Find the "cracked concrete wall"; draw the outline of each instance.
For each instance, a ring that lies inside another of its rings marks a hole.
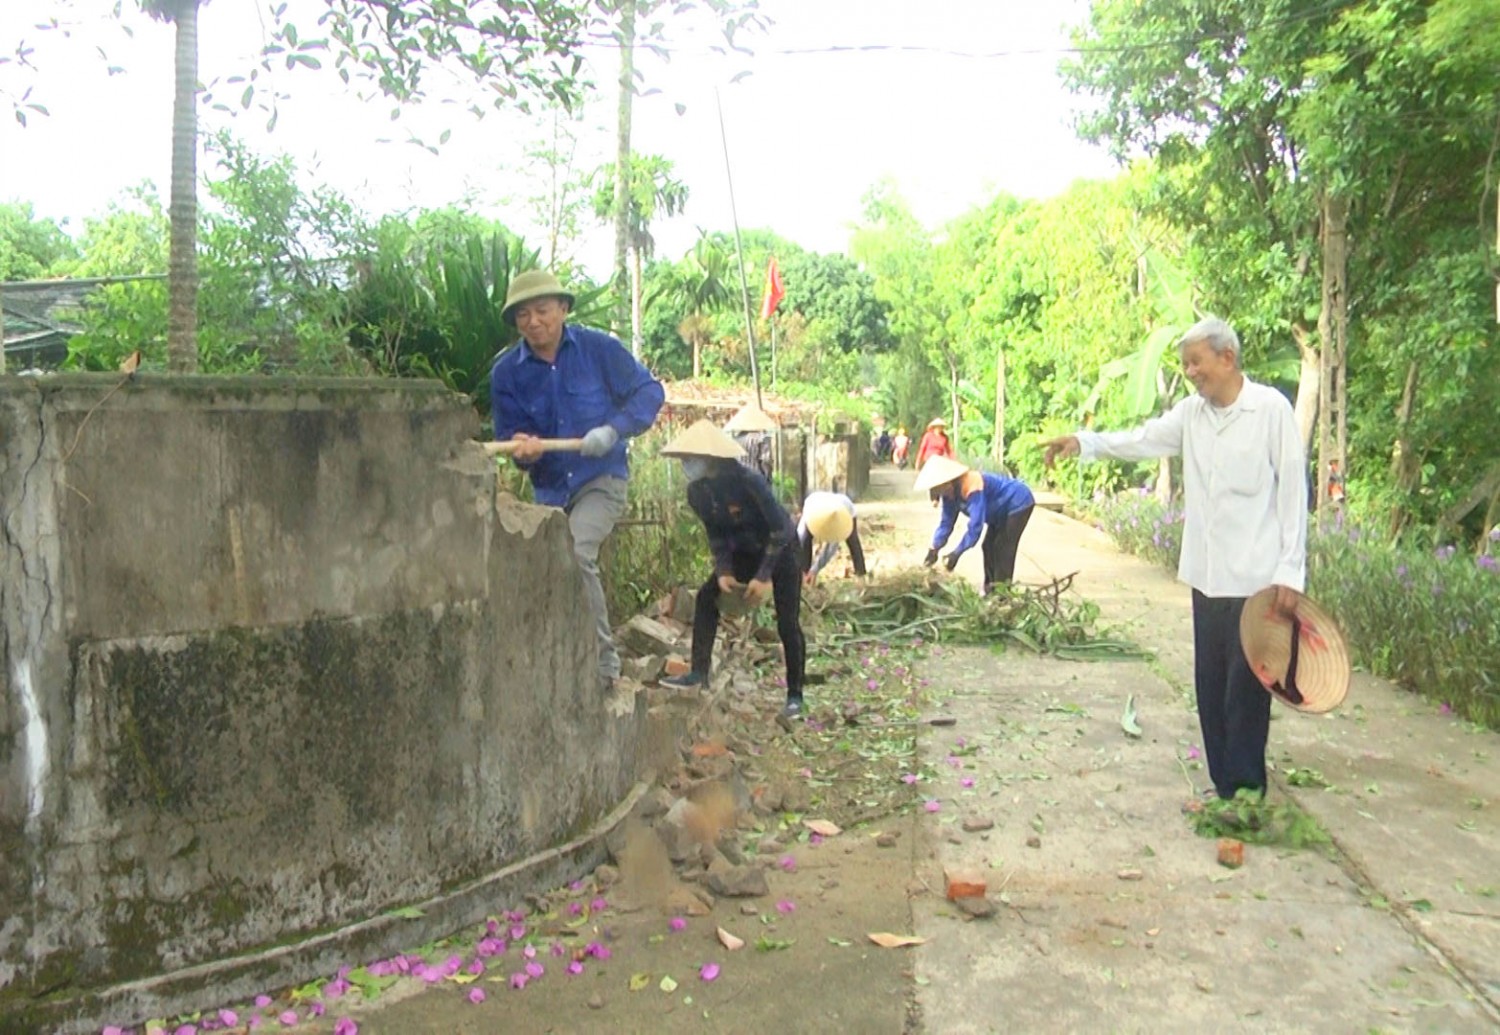
[[[588,826],[621,799],[635,780],[641,713],[612,718],[599,701],[590,624],[563,514],[497,497],[493,465],[468,441],[476,422],[464,401],[431,383],[139,377],[116,390],[117,377],[0,378],[0,799],[0,1008],[172,970],[341,925],[481,876]]]

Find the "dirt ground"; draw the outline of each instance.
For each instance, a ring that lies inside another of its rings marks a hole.
[[[1247,845],[1242,868],[1219,866],[1216,842],[1196,835],[1181,807],[1206,784],[1184,670],[1181,587],[1115,552],[1084,526],[1040,512],[1022,542],[1021,581],[1040,582],[1079,570],[1078,588],[1155,655],[1151,661],[1066,662],[1030,654],[901,642],[841,645],[840,629],[817,618],[818,595],[811,596],[810,722],[789,736],[771,720],[782,693],[772,663],[704,735],[667,782],[681,792],[697,776],[734,768],[724,787],[742,806],[724,852],[764,866],[768,893],[747,898],[694,896],[706,875],[694,866],[627,861],[551,895],[547,907],[497,902],[495,932],[468,931],[409,960],[432,980],[407,975],[367,1002],[356,992],[324,1000],[328,1013],[297,1031],[360,1033],[787,1032],[1500,1032],[1500,927],[1495,734],[1457,729],[1388,689],[1360,682],[1356,706],[1321,721],[1278,711],[1271,738],[1282,801],[1288,772],[1315,766],[1323,785],[1294,789],[1310,824],[1329,835],[1323,849]],[[911,476],[879,468],[860,519],[873,569],[886,572],[919,562],[936,513],[905,491]],[[968,870],[986,883],[994,916],[977,920],[943,896],[947,871]],[[919,937],[921,946],[879,948],[870,934]],[[898,724],[938,713],[954,719],[949,727]],[[260,1012],[269,1024],[289,1003],[285,992]],[[978,581],[977,557],[966,557],[955,576]],[[480,956],[486,935],[505,940],[504,950]],[[1128,702],[1142,731],[1133,737],[1122,722]],[[822,837],[807,824],[821,819],[843,829]],[[1403,796],[1403,772],[1429,791]],[[528,962],[545,973],[513,989]],[[1422,844],[1441,845],[1441,857],[1422,862]],[[720,929],[746,943],[731,952],[719,938]]]

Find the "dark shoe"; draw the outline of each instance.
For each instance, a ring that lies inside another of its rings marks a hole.
[[[779,714],[776,721],[781,728],[789,732],[794,728],[795,724],[801,722],[803,718],[803,702],[801,698],[789,698]]]
[[[702,688],[707,682],[706,674],[690,671],[681,675],[664,677],[658,680],[658,685],[674,689],[685,690]]]

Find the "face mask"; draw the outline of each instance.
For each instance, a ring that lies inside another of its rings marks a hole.
[[[711,472],[712,465],[710,460],[705,457],[682,457],[681,461],[683,472],[686,478],[690,482],[698,480],[708,476]]]

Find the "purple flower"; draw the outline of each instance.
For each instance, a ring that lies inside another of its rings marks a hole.
[[[534,979],[542,977],[545,972],[544,967],[539,963],[533,961],[526,964],[524,970],[529,977]]]
[[[583,904],[579,902],[574,902],[569,904],[568,911],[570,916],[578,917],[583,913]]]
[[[878,680],[872,678],[867,680],[866,685],[867,690],[874,691],[878,689],[880,684]]]
[[[908,785],[915,785],[919,780],[919,776],[914,773],[907,773],[902,775],[902,782]]]
[[[687,923],[685,919],[681,917],[672,917],[669,921],[669,927],[672,932],[680,932],[686,929]]]
[[[606,899],[602,897],[596,897],[591,901],[590,906],[591,912],[596,913],[603,912],[609,907]]]
[[[480,959],[476,958],[465,968],[465,972],[471,975],[482,975],[485,971],[485,963]]]
[[[960,785],[965,788],[972,788],[975,784],[974,778],[970,776],[963,776],[960,781]]]
[[[566,969],[568,974],[574,976],[582,974],[584,969],[582,962],[575,960],[568,964]]]
[[[309,1017],[314,1018],[323,1016],[325,1012],[325,1007],[321,1001],[314,1000],[309,1003]]]
[[[1476,558],[1476,565],[1480,568],[1489,571],[1500,571],[1500,563],[1495,556],[1489,555],[1483,555]]]
[[[941,802],[937,799],[930,799],[925,802],[924,807],[927,812],[931,813],[935,813],[941,810]]]
[[[270,1006],[272,1002],[272,998],[268,995],[262,994],[255,997],[254,1003],[257,1008],[264,1008]]]
[[[706,963],[700,970],[700,979],[705,982],[712,982],[719,976],[720,968],[718,964],[714,963]]]
[[[526,915],[523,910],[512,910],[506,912],[504,916],[506,920],[515,923],[523,921]]]
[[[333,1035],[358,1035],[358,1027],[356,1022],[350,1018],[346,1017],[341,1017],[335,1024]]]
[[[776,907],[779,912],[785,915],[794,912],[796,908],[795,904],[788,900],[782,900],[777,902]]]
[[[197,1035],[198,1029],[196,1025],[190,1024],[182,1024],[174,1031],[174,1035]]]
[[[526,936],[526,928],[523,924],[515,923],[510,927],[509,936],[511,941],[518,941],[522,939]]]
[[[299,1019],[295,1010],[289,1009],[280,1014],[278,1018],[279,1023],[284,1027],[293,1027],[298,1023]]]
[[[1435,556],[1440,560],[1446,560],[1452,557],[1456,552],[1456,546],[1449,544],[1438,548],[1435,552]]]
[[[1500,525],[1493,527],[1488,534],[1488,538],[1490,542],[1495,542],[1500,543]]]
[[[228,1027],[232,1027],[237,1025],[239,1021],[238,1015],[232,1009],[220,1009],[217,1015],[220,1023]]]
[[[332,981],[326,984],[322,990],[325,999],[336,999],[349,992],[352,986],[345,977],[337,977]],[[233,1021],[224,1022],[231,1026],[236,1022]]]
[[[511,975],[509,980],[510,988],[518,990],[523,989],[530,979],[526,973],[522,972],[516,972]]]
[[[534,960],[537,954],[535,947],[532,945],[527,945],[523,947],[522,952],[523,957],[528,960]]]
[[[467,997],[469,1002],[476,1005],[484,1002],[486,998],[484,990],[480,988],[472,988],[468,993]]]
[[[596,941],[588,944],[585,949],[586,954],[600,960],[608,960],[612,955],[612,951],[606,946],[601,943]]]
[[[794,857],[790,855],[785,855],[779,861],[779,867],[785,872],[794,872],[796,869],[796,861]]]
[[[561,942],[554,941],[551,945],[549,949],[552,956],[559,958],[566,955],[566,949]]]
[[[584,882],[582,879],[571,882],[568,886],[571,891],[580,891],[584,886]]]
[[[475,953],[482,958],[486,958],[504,954],[507,948],[507,943],[502,939],[491,937],[486,937],[478,942]]]
[[[823,836],[817,833],[810,834],[808,842],[810,846],[816,847],[822,844],[824,839]]]

